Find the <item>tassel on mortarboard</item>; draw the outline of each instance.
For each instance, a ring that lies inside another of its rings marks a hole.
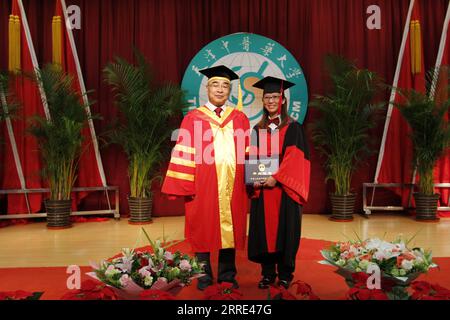
[[[238,111],[242,111],[243,107],[242,95],[242,91],[241,86],[239,81],[238,86],[238,100],[237,107],[236,107]]]

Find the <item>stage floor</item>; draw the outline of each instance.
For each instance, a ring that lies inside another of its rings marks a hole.
[[[141,226],[129,225],[127,218],[119,221],[112,219],[104,222],[75,223],[71,229],[61,230],[48,230],[43,222],[11,226],[0,229],[0,268],[21,267],[49,267],[75,265],[86,266],[91,261],[99,261],[117,254],[123,247],[140,247],[148,244],[141,231]],[[373,214],[368,217],[356,215],[353,222],[340,223],[329,221],[327,215],[303,215],[302,226],[302,237],[312,239],[334,241],[356,238],[356,234],[361,238],[378,237],[392,240],[401,234],[407,239],[416,236],[410,245],[433,249],[433,257],[450,257],[450,218],[442,218],[439,223],[418,223],[412,217],[395,214]],[[153,219],[155,223],[143,226],[154,240],[164,234],[169,240],[179,240],[184,239],[184,217],[159,217]]]

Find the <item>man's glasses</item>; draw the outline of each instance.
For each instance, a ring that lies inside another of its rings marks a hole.
[[[280,97],[280,95],[275,95],[273,96],[265,96],[263,97],[264,101],[268,102],[272,100],[273,99],[274,101],[278,101]]]

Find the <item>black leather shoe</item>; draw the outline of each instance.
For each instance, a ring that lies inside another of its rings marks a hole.
[[[202,291],[206,289],[208,287],[212,285],[213,285],[213,281],[211,277],[205,276],[204,277],[198,278],[197,287],[198,290]]]
[[[268,289],[270,285],[275,283],[275,278],[265,277],[264,277],[259,281],[258,286],[258,288],[261,289]]]
[[[277,284],[277,285],[282,287],[286,289],[288,289],[290,286],[290,281],[284,280],[279,280]]]

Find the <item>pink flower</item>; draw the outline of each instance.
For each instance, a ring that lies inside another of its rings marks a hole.
[[[185,271],[191,271],[192,269],[192,267],[188,260],[184,259],[182,261],[181,259],[180,266],[180,270]]]

